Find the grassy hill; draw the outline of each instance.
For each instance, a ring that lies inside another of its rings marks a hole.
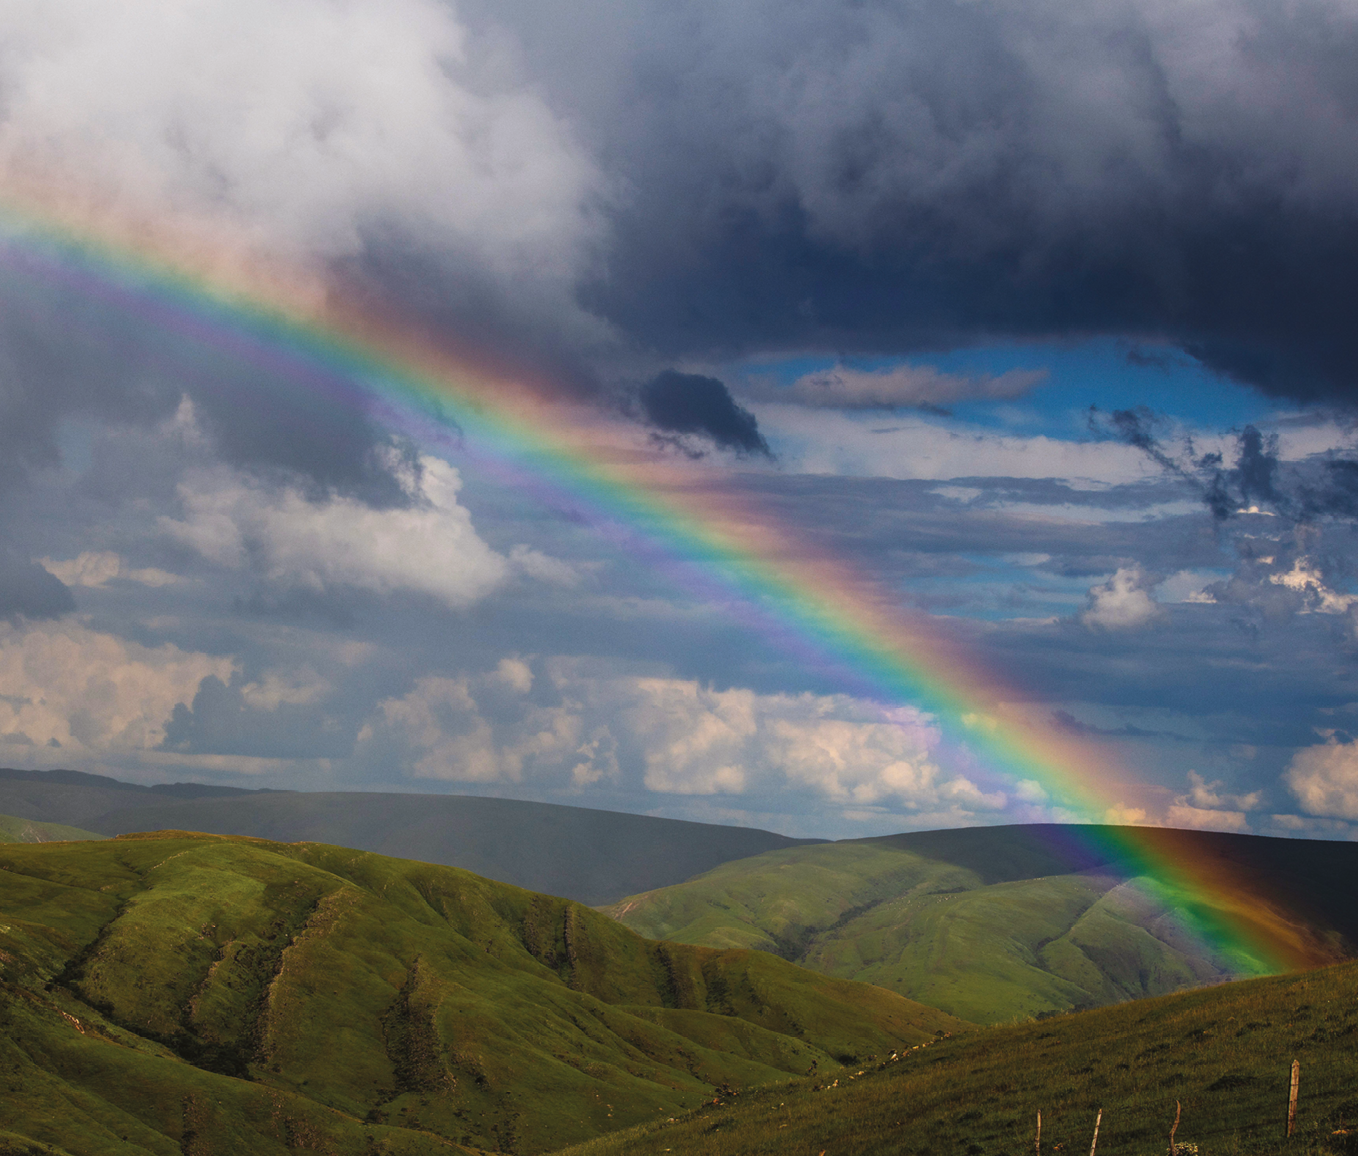
[[[1232,977],[1230,961],[1177,934],[1165,911],[1132,884],[1127,866],[1089,849],[1112,841],[1079,837],[1079,828],[1030,826],[940,831],[790,849],[724,864],[688,882],[627,899],[605,910],[640,934],[694,944],[767,950],[826,974],[871,982],[975,1022],[992,1023],[1172,992]],[[1358,876],[1358,848],[1351,844],[1161,830],[1153,835],[1179,859],[1228,867],[1258,893],[1261,902],[1300,920],[1316,960],[1342,958],[1358,940],[1358,895],[1333,880]]]
[[[745,1087],[814,1071],[831,1080],[845,1062],[860,1064],[964,1026],[950,1017],[875,987],[819,976],[766,954],[649,942],[587,907],[486,880],[464,871],[333,847],[168,832],[99,842],[0,846],[0,1112],[0,1152],[45,1144],[71,1156],[143,1153],[432,1153],[474,1148],[533,1154],[697,1106],[722,1086]]]
[[[466,796],[356,792],[255,792],[188,783],[141,786],[72,771],[27,772],[0,770],[0,812],[31,819],[77,825],[108,835],[163,829],[191,830],[285,841],[316,841],[460,867],[504,882],[593,904],[612,902],[625,895],[682,881],[726,861],[819,841],[793,839],[765,831],[523,801]]]
[[[0,814],[0,843],[40,843],[62,841],[104,840],[104,835],[61,824],[40,822],[8,815]]]
[[[1276,1153],[1349,1156],[1358,1149],[1358,1085],[1353,1072],[1358,1033],[1358,965],[1346,964],[1299,975],[1242,982],[946,1039],[829,1080],[818,1077],[714,1099],[684,1115],[567,1149],[559,1156],[658,1156],[666,1152],[722,1156],[767,1156],[797,1153],[855,1156],[1016,1156],[1034,1151],[1037,1112],[1042,1112],[1041,1154],[1086,1153],[1100,1109],[1099,1156],[1149,1156],[1167,1152],[1177,1103],[1182,1114],[1175,1139],[1181,1156],[1224,1156],[1231,1153]],[[1301,1063],[1295,1137],[1285,1137],[1290,1064]]]

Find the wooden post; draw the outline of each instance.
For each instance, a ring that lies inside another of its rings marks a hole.
[[[1035,1156],[1040,1156],[1041,1122],[1041,1113],[1039,1109],[1037,1112],[1037,1122],[1035,1142]]]
[[[1181,1110],[1181,1103],[1176,1100],[1176,1112],[1173,1125],[1171,1129],[1170,1137],[1169,1150],[1170,1156],[1177,1156],[1175,1137],[1180,1120]]]
[[[1293,1136],[1299,1089],[1299,1076],[1300,1068],[1299,1061],[1294,1059],[1291,1068],[1291,1073],[1287,1125],[1287,1133],[1288,1139]]]
[[[1099,1128],[1101,1123],[1102,1109],[1100,1108],[1097,1115],[1090,1152],[1090,1156],[1095,1156],[1095,1151],[1097,1143]]]

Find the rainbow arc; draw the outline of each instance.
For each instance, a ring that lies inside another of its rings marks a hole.
[[[351,407],[430,443],[473,458],[493,475],[580,516],[622,549],[671,571],[675,580],[738,616],[788,653],[829,673],[845,690],[880,704],[885,719],[904,706],[935,716],[952,752],[994,783],[1035,785],[1070,816],[1098,823],[1111,809],[1136,805],[1137,779],[1090,745],[1015,707],[1026,697],[982,665],[942,624],[906,610],[881,584],[779,521],[711,468],[655,452],[631,424],[560,397],[369,308],[318,290],[313,280],[228,259],[211,247],[183,246],[144,223],[132,230],[96,213],[54,210],[62,201],[16,196],[0,208],[0,262],[13,272],[74,291],[271,374],[314,407]],[[1069,836],[1112,860],[1240,974],[1261,974],[1330,961],[1328,949],[1258,892],[1258,883],[1165,828],[1070,826]]]

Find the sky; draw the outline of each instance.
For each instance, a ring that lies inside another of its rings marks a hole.
[[[0,765],[255,787],[484,793],[842,838],[944,826],[1089,818],[1328,838],[1358,833],[1358,325],[1358,7],[1346,0],[1210,0],[586,1],[300,0],[15,0],[0,7]],[[987,765],[955,721],[920,701],[894,701],[797,647],[715,588],[499,465],[471,428],[404,419],[378,403],[326,404],[273,359],[211,340],[88,279],[30,259],[34,206],[72,232],[318,316],[337,301],[390,319],[491,381],[511,381],[608,434],[603,453],[686,478],[763,519],[807,556],[828,557],[1008,689],[985,708],[1076,745],[1101,782],[1096,812],[1051,784]]]

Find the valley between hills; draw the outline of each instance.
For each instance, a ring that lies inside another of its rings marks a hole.
[[[1033,826],[941,831],[833,843],[508,800],[378,795],[366,811],[355,796],[227,792],[185,783],[155,790],[72,773],[0,772],[0,842],[0,1060],[0,1154],[420,1153],[853,1153],[1015,1156],[1032,1146],[1034,1113],[1043,1111],[1048,1155],[1087,1144],[1093,1113],[1106,1112],[1099,1152],[1150,1154],[1166,1148],[1167,1115],[1179,1101],[1196,1155],[1279,1150],[1279,1087],[1293,1058],[1306,1064],[1300,1131],[1288,1151],[1349,1152],[1348,1121],[1358,1122],[1358,964],[1346,963],[1358,941],[1358,846],[1193,832],[1161,832],[1168,848],[1246,879],[1262,910],[1287,911],[1318,970],[1237,982],[1232,959],[1190,938],[1131,882],[1131,870],[1085,830]],[[399,859],[307,837],[341,829],[400,850],[399,816],[438,806]],[[566,883],[576,896],[553,896],[429,859],[438,854]],[[169,813],[219,826],[260,825],[272,835],[134,829]]]

